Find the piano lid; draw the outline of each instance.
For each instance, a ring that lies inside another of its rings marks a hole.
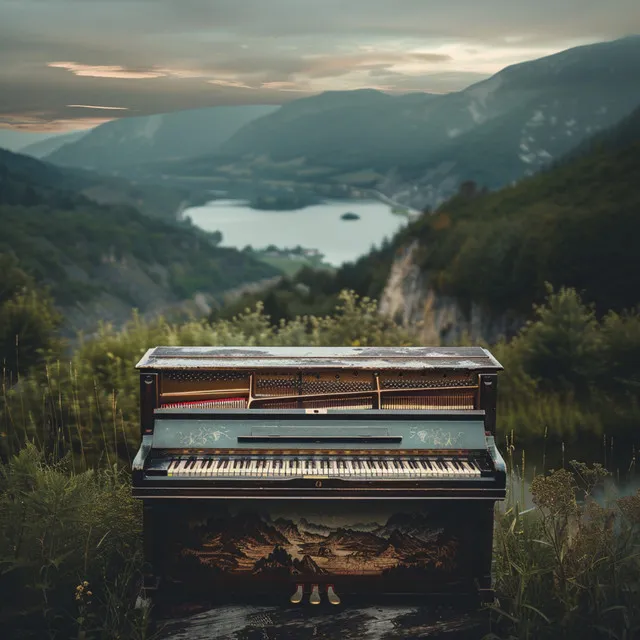
[[[135,367],[144,370],[209,369],[245,369],[252,368],[273,369],[292,368],[319,369],[326,368],[331,369],[347,367],[378,370],[420,370],[429,369],[468,370],[476,372],[495,372],[504,369],[488,350],[480,347],[192,347],[159,346],[148,350]]]

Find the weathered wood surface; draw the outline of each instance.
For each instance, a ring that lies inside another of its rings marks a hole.
[[[430,607],[375,606],[351,608],[342,606],[338,608],[318,607],[286,607],[235,606],[218,606],[186,617],[158,621],[159,638],[165,640],[402,640],[425,638],[442,638],[446,640],[481,640],[488,631],[488,611],[465,612],[446,607]]]

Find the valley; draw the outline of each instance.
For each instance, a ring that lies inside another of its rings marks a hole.
[[[13,151],[0,149],[0,482],[1,627],[12,637],[90,640],[156,637],[145,608],[136,608],[145,565],[140,504],[131,496],[132,462],[141,444],[139,359],[152,346],[398,347],[487,345],[501,364],[495,439],[508,467],[507,502],[495,513],[493,570],[499,604],[491,608],[493,637],[579,640],[632,639],[640,628],[638,538],[640,519],[637,460],[640,412],[640,36],[620,36],[639,23],[610,5],[489,7],[409,2],[413,11],[381,15],[383,3],[308,6],[314,21],[277,3],[255,3],[251,15],[266,11],[249,30],[238,3],[210,3],[143,6],[135,3],[73,3],[73,10],[56,1],[29,8],[6,2],[0,27],[7,62],[1,75],[0,124]],[[160,522],[171,533],[165,563],[173,565],[176,591],[188,601],[192,586],[250,582],[267,592],[278,580],[290,586],[302,575],[322,583],[329,574],[387,582],[405,594],[409,585],[456,583],[479,557],[474,514],[445,500],[442,518],[395,500],[337,500],[337,510],[316,500],[285,500],[273,511],[264,500],[202,504],[178,499],[182,507]],[[382,618],[375,637],[425,637],[408,608],[401,628]],[[245,637],[272,633],[271,615],[254,608]],[[341,634],[305,616],[304,634],[335,638]],[[364,627],[345,614],[330,617],[355,637]],[[187,445],[201,448],[200,438],[183,433]],[[209,384],[198,370],[199,393]],[[212,631],[202,617],[202,638]]]

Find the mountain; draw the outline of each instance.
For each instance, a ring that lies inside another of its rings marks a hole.
[[[618,122],[640,102],[640,35],[614,41],[578,47],[554,55],[508,67],[488,79],[459,92],[437,96],[426,94],[392,96],[376,91],[330,92],[289,102],[275,112],[250,122],[222,144],[218,154],[177,163],[169,172],[185,175],[210,176],[213,172],[233,178],[260,179],[338,182],[374,187],[400,203],[416,208],[434,207],[453,195],[463,181],[473,180],[493,190],[531,174],[559,158],[589,136]]]
[[[465,333],[473,340],[493,341],[500,335],[511,335],[530,314],[532,304],[541,302],[546,294],[545,283],[576,288],[586,302],[594,304],[598,314],[636,307],[640,284],[640,106],[619,124],[594,136],[577,151],[534,176],[492,193],[484,194],[470,184],[435,211],[408,225],[393,241],[398,250],[381,298],[380,311],[410,326],[420,319],[426,332],[453,343]]]
[[[189,203],[198,204],[208,196],[199,189],[159,184],[157,179],[149,182],[128,180],[123,178],[102,175],[91,171],[65,167],[59,167],[29,156],[0,149],[0,172],[4,172],[3,190],[0,194],[0,203],[11,204],[20,204],[28,197],[28,203],[33,204],[34,190],[45,192],[71,191],[84,196],[100,204],[133,206],[142,212],[152,217],[159,217],[174,220],[179,209]]]
[[[254,119],[274,111],[279,107],[268,105],[243,105],[214,107],[147,116],[119,118],[100,125],[79,140],[66,144],[46,157],[48,161],[61,165],[102,170],[122,170],[140,163],[152,163],[191,157],[216,152],[225,141],[242,127]]]
[[[0,253],[14,255],[21,269],[33,276],[38,283],[49,287],[66,320],[65,329],[69,335],[78,330],[92,331],[99,320],[119,325],[129,319],[133,307],[146,315],[175,310],[205,311],[229,289],[276,275],[276,270],[239,251],[218,247],[219,236],[205,233],[185,223],[152,218],[127,205],[98,204],[77,190],[76,177],[58,168],[26,156],[0,150]]]
[[[34,132],[17,129],[4,128],[0,127],[0,148],[17,152],[29,145],[57,137],[59,134],[51,132]]]
[[[514,335],[531,315],[532,303],[542,303],[546,295],[545,282],[579,288],[587,302],[595,302],[598,313],[634,307],[639,304],[640,274],[640,105],[618,124],[591,136],[577,148],[534,175],[489,194],[470,181],[462,184],[454,197],[405,226],[391,241],[330,273],[305,269],[256,296],[249,294],[217,313],[217,317],[231,317],[260,300],[274,323],[300,315],[324,315],[334,308],[341,290],[346,289],[380,301],[379,312],[412,330],[421,325],[420,342],[459,344],[460,339],[494,343],[502,337]]]
[[[316,96],[296,100],[282,106],[277,112],[259,119],[242,128],[221,146],[221,154],[229,157],[266,156],[275,162],[303,158],[311,165],[343,166],[347,168],[360,168],[367,167],[371,157],[375,165],[382,158],[386,162],[400,161],[403,155],[396,156],[403,143],[416,134],[418,121],[416,117],[437,97],[427,94],[414,94],[394,97],[376,90],[365,90],[326,92]]]
[[[64,145],[70,143],[75,142],[79,140],[89,132],[88,131],[75,131],[64,134],[62,134],[29,144],[19,149],[20,153],[36,158],[41,159],[52,153]]]
[[[442,529],[438,528],[434,529],[428,516],[418,513],[398,513],[390,517],[386,524],[382,527],[377,528],[374,532],[377,536],[395,540],[397,535],[405,535],[425,541],[430,542],[434,540],[442,533]]]
[[[560,158],[595,133],[615,125],[640,103],[640,86],[631,79],[640,75],[640,35],[614,41],[574,48],[554,55],[508,67],[489,79],[474,85],[457,95],[444,96],[450,108],[465,106],[459,113],[461,119],[454,129],[447,128],[451,141],[428,153],[420,163],[410,159],[377,186],[397,201],[420,208],[436,206],[455,193],[462,182],[471,180],[491,189],[496,189],[530,175]]]

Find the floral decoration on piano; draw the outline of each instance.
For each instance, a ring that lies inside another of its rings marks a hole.
[[[459,444],[464,435],[464,432],[458,432],[456,433],[439,428],[417,430],[416,428],[412,428],[410,432],[410,438],[417,438],[423,443],[434,448],[441,447],[452,447]]]
[[[203,447],[214,443],[223,438],[230,439],[229,431],[216,427],[212,427],[200,426],[192,431],[186,432],[179,432],[176,434],[179,439],[181,445],[185,447]]]

